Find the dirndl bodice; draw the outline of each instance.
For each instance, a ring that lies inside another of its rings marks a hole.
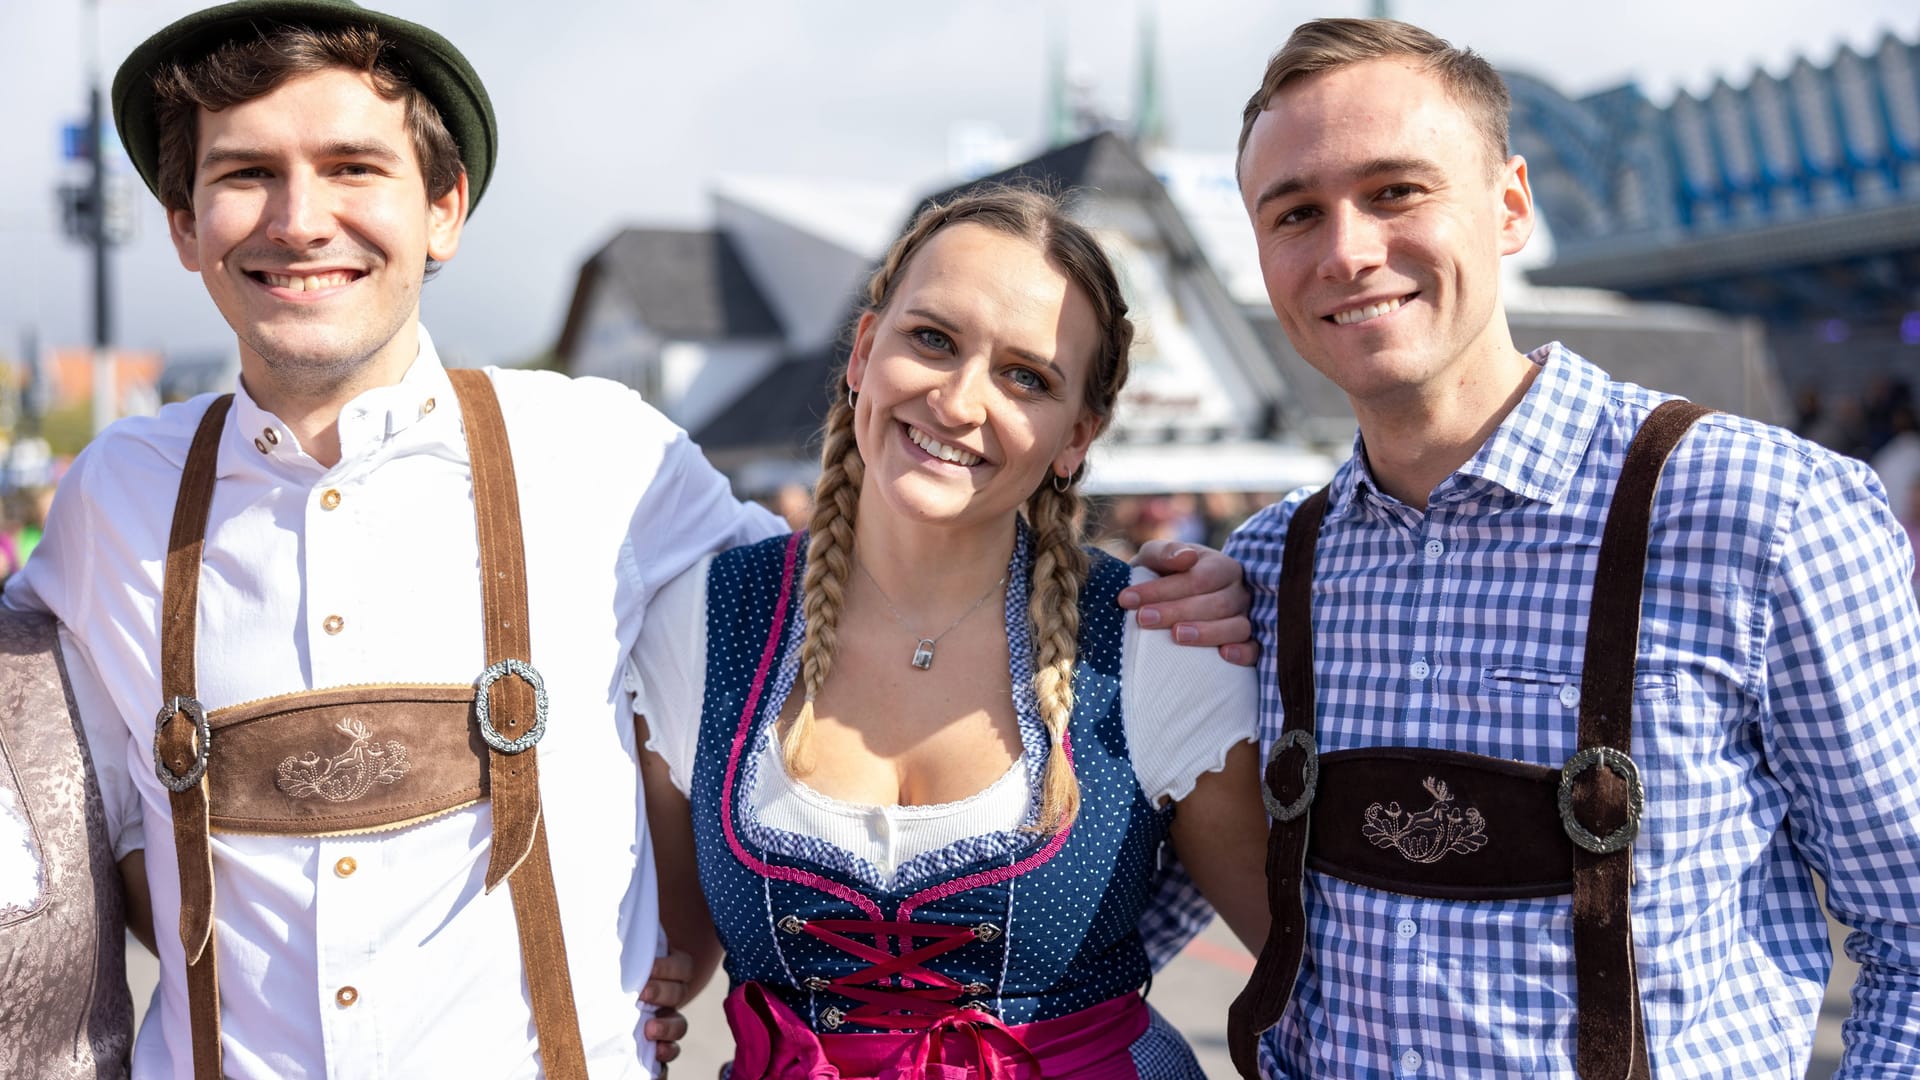
[[[889,880],[849,853],[817,839],[778,831],[753,820],[750,793],[761,750],[792,683],[802,633],[800,584],[805,572],[805,539],[782,537],[723,553],[710,565],[706,691],[690,795],[702,886],[726,952],[726,970],[735,991],[750,983],[818,1034],[967,1031],[1056,1020],[1135,993],[1151,972],[1137,928],[1171,819],[1141,792],[1127,750],[1120,692],[1124,613],[1115,600],[1130,578],[1125,564],[1096,552],[1079,600],[1080,632],[1066,747],[1081,788],[1081,809],[1071,827],[1052,836],[1024,830],[975,838],[911,859]],[[1015,685],[1032,674],[1024,628],[1028,562],[1024,529],[1009,580],[1008,617]],[[1033,777],[1044,773],[1045,737],[1031,716],[1022,717]]]

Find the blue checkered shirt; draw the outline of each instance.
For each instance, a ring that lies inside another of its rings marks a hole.
[[[1632,750],[1647,785],[1647,811],[1633,851],[1632,927],[1653,1075],[1659,1078],[1803,1077],[1830,963],[1829,940],[1813,881],[1823,875],[1834,915],[1853,929],[1846,949],[1860,964],[1842,1078],[1920,1076],[1920,618],[1909,584],[1914,559],[1870,469],[1779,430],[1729,415],[1703,419],[1669,460],[1654,506],[1635,686]],[[1477,453],[1434,490],[1424,513],[1379,491],[1359,450],[1334,476],[1311,595],[1321,751],[1389,744],[1419,745],[1559,766],[1575,749],[1584,624],[1601,530],[1626,446],[1662,395],[1617,381],[1556,343],[1531,354],[1540,369],[1526,395]],[[1262,1053],[1271,1077],[1573,1077],[1575,982],[1568,897],[1483,902],[1437,901],[1370,889],[1309,871],[1304,884],[1309,940],[1294,999]],[[1269,746],[1283,727],[1272,652],[1282,546],[1300,492],[1260,512],[1227,546],[1246,566],[1262,658],[1262,735]]]

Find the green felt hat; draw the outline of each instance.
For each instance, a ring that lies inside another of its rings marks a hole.
[[[116,74],[111,93],[113,117],[120,139],[144,182],[158,195],[159,132],[152,81],[153,70],[165,61],[203,56],[224,42],[265,32],[276,24],[311,25],[361,24],[375,26],[410,68],[414,85],[433,103],[460,150],[469,181],[469,213],[486,188],[497,156],[497,127],[494,111],[482,82],[465,57],[441,35],[424,26],[364,8],[349,0],[239,0],[189,14],[151,36],[131,53]]]

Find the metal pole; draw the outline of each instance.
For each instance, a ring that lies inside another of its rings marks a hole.
[[[88,238],[93,250],[94,344],[92,383],[92,427],[96,435],[113,421],[117,415],[116,368],[111,349],[113,335],[109,271],[109,238],[107,233],[105,131],[98,56],[98,0],[89,0],[88,86],[89,104],[87,136],[91,159],[89,194],[92,212]]]

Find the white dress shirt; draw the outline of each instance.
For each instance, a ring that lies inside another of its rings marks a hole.
[[[659,944],[656,899],[629,712],[617,675],[652,592],[707,551],[778,532],[777,519],[739,503],[683,432],[622,386],[544,372],[493,371],[512,444],[524,525],[533,657],[551,693],[550,725],[539,750],[542,799],[574,993],[589,1065],[595,1078],[649,1076],[654,1061],[638,996]],[[473,681],[485,663],[470,474],[456,397],[424,329],[419,356],[402,383],[361,394],[339,416],[341,461],[329,469],[304,453],[290,430],[240,390],[225,425],[199,589],[198,694],[209,710],[281,693],[357,683]],[[492,816],[484,804],[394,832],[318,839],[214,834],[212,844],[226,1074],[232,1078],[531,1077],[540,1074],[509,888],[483,894]],[[158,610],[171,514],[187,447],[210,396],[114,425],[78,458],[59,491],[42,545],[5,594],[10,605],[51,610],[85,646],[75,679],[97,674],[85,720],[120,853],[145,846],[162,977],[134,1053],[135,1078],[192,1075],[177,873],[167,794],[150,765],[158,689]]]

